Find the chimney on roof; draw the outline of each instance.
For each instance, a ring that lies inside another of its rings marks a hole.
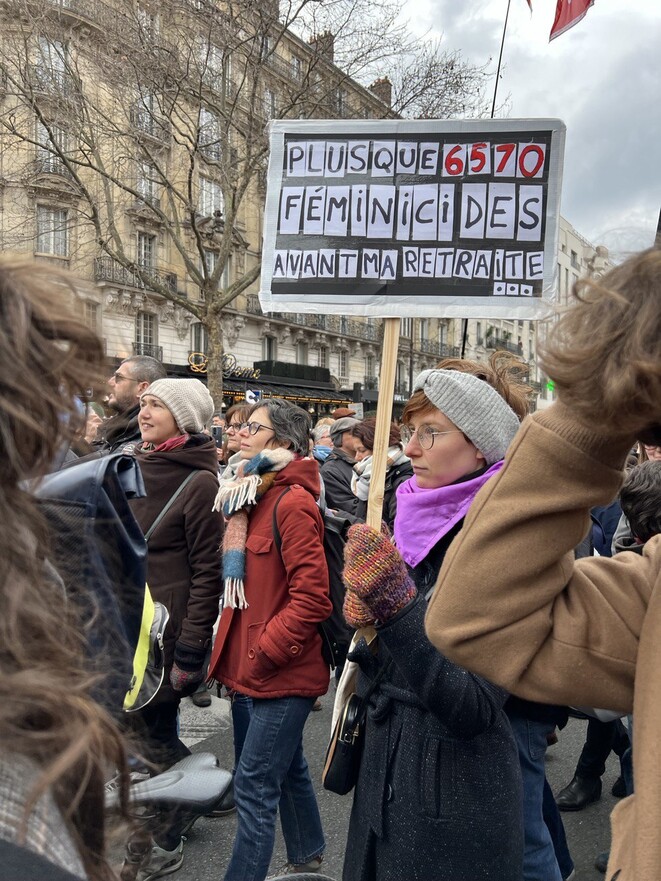
[[[327,30],[320,34],[310,37],[309,43],[314,52],[332,64],[334,59],[334,34]]]
[[[378,79],[369,86],[369,90],[381,101],[390,108],[392,100],[392,85],[388,77],[384,77]]]

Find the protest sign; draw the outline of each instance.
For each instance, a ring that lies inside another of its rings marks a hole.
[[[341,120],[295,121],[282,120],[272,123],[260,301],[264,311],[320,312],[388,317],[403,316],[537,318],[546,312],[554,294],[561,174],[565,127],[559,120],[406,121],[402,120],[354,121]]]

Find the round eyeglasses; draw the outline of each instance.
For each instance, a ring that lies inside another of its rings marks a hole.
[[[273,431],[275,434],[275,429],[271,428],[273,427],[266,426],[258,422],[248,422],[241,424],[239,431],[241,430],[247,429],[250,435],[252,436],[256,435],[259,431],[263,429]]]
[[[400,430],[402,442],[406,445],[411,441],[414,435],[417,435],[418,443],[423,450],[430,450],[433,446],[435,437],[441,435],[445,435],[453,433],[462,433],[459,429],[448,430],[442,431],[434,429],[431,426],[423,425],[413,431],[409,426],[403,425]]]

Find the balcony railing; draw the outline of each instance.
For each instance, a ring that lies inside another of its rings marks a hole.
[[[170,130],[168,121],[151,110],[146,107],[140,106],[130,108],[129,115],[130,123],[139,133],[144,134],[156,139],[161,139],[168,135]]]
[[[421,352],[443,358],[452,357],[459,357],[460,353],[459,347],[451,346],[446,343],[436,340],[421,340],[418,347]]]
[[[133,356],[137,355],[150,356],[162,362],[163,360],[163,347],[156,345],[138,342],[133,342]]]
[[[297,325],[313,329],[374,342],[378,342],[381,338],[381,325],[371,325],[341,316],[311,313],[292,313],[275,312],[267,314],[269,319],[282,321],[291,325]],[[246,313],[254,315],[263,316],[258,296],[250,293],[247,297]]]
[[[518,343],[514,343],[509,340],[497,336],[491,335],[486,337],[485,342],[485,346],[488,348],[498,350],[503,350],[522,356],[523,354],[523,349],[522,345]]]
[[[49,174],[53,174],[71,179],[72,175],[67,167],[60,157],[52,154],[48,154],[37,158],[34,163],[34,171],[36,175]]]
[[[28,69],[28,82],[34,91],[44,93],[50,96],[63,98],[71,100],[77,98],[79,94],[74,77],[68,71],[49,68],[43,65],[30,65]]]
[[[99,7],[96,0],[48,0],[48,5],[56,10],[61,16],[66,18],[74,23],[78,22],[82,22],[94,24],[99,21]]]
[[[136,271],[128,269],[112,258],[106,256],[95,258],[95,280],[109,282],[124,287],[154,290],[158,292],[160,286],[167,288],[171,293],[177,293],[178,280],[176,273],[166,272],[145,266],[143,270],[149,277],[145,283]]]

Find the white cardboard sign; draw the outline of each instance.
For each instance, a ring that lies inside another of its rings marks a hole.
[[[509,318],[542,318],[554,300],[561,178],[565,125],[557,119],[524,120],[418,121],[279,120],[272,123],[260,298],[263,312],[284,311],[371,315],[383,317],[414,316]]]

